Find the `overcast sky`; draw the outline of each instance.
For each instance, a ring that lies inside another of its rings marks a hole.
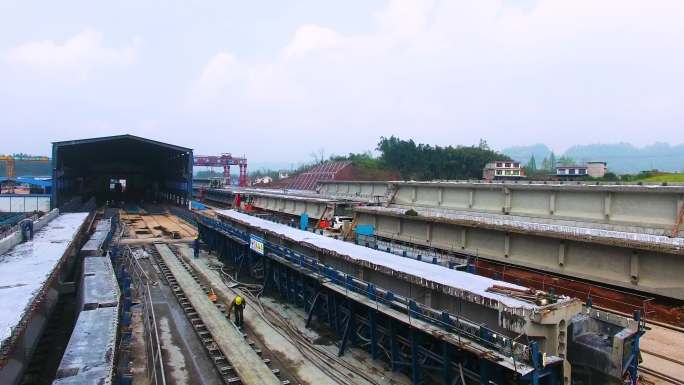
[[[0,153],[24,152],[48,155],[51,141],[129,133],[190,147],[203,154],[230,152],[247,155],[252,162],[309,160],[311,151],[323,148],[327,154],[373,149],[380,136],[396,135],[432,144],[475,144],[483,137],[495,148],[541,142],[560,152],[573,144],[627,141],[639,146],[657,141],[684,143],[684,0],[560,0],[384,1],[380,0],[230,1],[63,1],[0,0]]]

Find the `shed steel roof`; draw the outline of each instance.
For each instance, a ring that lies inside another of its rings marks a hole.
[[[118,135],[83,139],[72,140],[52,142],[53,146],[59,147],[83,144],[127,139],[139,141],[155,145],[163,146],[172,149],[184,152],[190,152],[192,149],[158,141],[137,136],[129,134]]]

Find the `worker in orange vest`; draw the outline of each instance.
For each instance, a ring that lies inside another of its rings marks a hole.
[[[241,328],[243,325],[243,311],[246,303],[244,299],[240,295],[236,295],[229,307],[228,312],[228,317],[230,318],[231,309],[233,309],[235,314],[235,320],[234,322],[237,327]]]

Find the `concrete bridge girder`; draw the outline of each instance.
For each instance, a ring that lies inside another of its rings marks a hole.
[[[321,217],[329,218],[334,215],[334,210],[326,209],[329,204],[325,202],[308,201],[289,199],[287,197],[279,198],[273,197],[255,196],[253,202],[254,206],[263,210],[277,212],[299,216],[303,213],[306,213],[310,219],[321,219]]]
[[[320,182],[320,188],[319,190],[321,194],[347,196],[370,198],[377,196],[385,196],[389,187],[388,182],[346,181],[332,181],[328,182]]]
[[[372,224],[377,236],[464,254],[559,274],[622,287],[684,300],[684,266],[681,262],[681,255],[652,251],[634,249],[534,235],[511,233],[505,231],[464,226],[448,223],[433,222],[412,218],[402,218],[371,213],[357,213],[358,224]]]
[[[679,209],[684,203],[684,186],[598,186],[586,185],[578,186],[507,184],[465,183],[397,183],[397,192],[392,203],[399,205],[460,210],[472,210],[481,212],[500,213],[534,217],[589,221],[613,224],[645,227],[659,229],[662,234],[668,233],[676,222]],[[680,229],[680,234],[684,234],[684,229]]]

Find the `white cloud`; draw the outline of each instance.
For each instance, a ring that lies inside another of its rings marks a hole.
[[[333,48],[343,42],[342,38],[338,33],[333,30],[316,25],[308,24],[299,27],[295,33],[291,42],[283,48],[282,53],[285,58],[290,58],[294,56],[302,55],[310,51],[328,49]]]
[[[684,24],[684,4],[679,0],[580,0],[572,1],[538,0],[533,7],[509,7],[505,0],[451,1],[392,0],[376,16],[376,28],[369,34],[345,35],[327,27],[309,24],[297,28],[291,40],[270,61],[255,63],[221,52],[210,60],[198,80],[190,100],[203,99],[238,124],[288,129],[295,133],[313,129],[342,130],[350,137],[337,139],[357,146],[359,137],[399,134],[434,143],[474,143],[483,136],[499,147],[528,141],[540,132],[554,133],[542,139],[553,145],[614,139],[607,131],[622,130],[620,140],[639,142],[644,128],[675,137],[673,127],[684,118],[681,102],[684,98]],[[661,111],[657,116],[650,113],[654,105]],[[511,134],[524,129],[524,137]],[[329,138],[312,139],[329,143]]]
[[[87,79],[96,68],[124,68],[129,66],[135,61],[141,42],[140,38],[135,38],[127,44],[119,48],[112,48],[104,46],[102,33],[92,29],[86,29],[61,43],[50,40],[29,42],[10,49],[4,56],[6,62],[19,70],[34,72],[47,75],[55,75],[82,80]]]

